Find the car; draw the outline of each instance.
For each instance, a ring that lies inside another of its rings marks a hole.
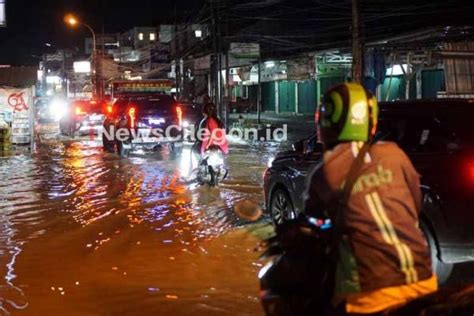
[[[137,146],[142,146],[156,148],[165,144],[169,145],[170,150],[174,151],[182,145],[182,135],[184,108],[170,95],[162,94],[149,97],[123,97],[119,99],[111,106],[106,110],[107,114],[103,123],[104,132],[102,137],[104,150],[111,152],[116,152],[122,157],[128,156],[129,152]],[[119,139],[118,134],[120,129],[129,131],[128,139],[124,140]]]
[[[200,104],[194,103],[181,103],[183,110],[183,118],[184,140],[187,141],[192,141],[194,134],[195,129],[197,129],[200,122],[203,118],[202,107],[204,107]]]
[[[474,256],[474,138],[472,118],[474,117],[474,100],[460,99],[441,99],[437,100],[414,100],[380,103],[379,129],[376,136],[377,140],[394,141],[407,153],[421,177],[421,189],[423,193],[423,206],[420,218],[420,227],[423,231],[431,250],[434,268],[438,275],[440,282],[445,282],[449,277],[454,263],[472,261]],[[314,134],[308,138],[295,143],[292,150],[277,154],[264,174],[264,191],[266,210],[276,225],[297,217],[304,207],[303,195],[307,175],[315,165],[322,161],[322,146],[318,144]]]
[[[95,100],[74,100],[68,103],[67,110],[59,121],[60,133],[67,136],[84,135],[88,135],[92,134],[97,135],[101,132],[102,126],[102,122],[104,121],[103,106],[103,101]]]

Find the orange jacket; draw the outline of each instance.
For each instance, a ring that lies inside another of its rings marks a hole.
[[[418,225],[418,218],[421,208],[422,199],[418,174],[407,156],[395,143],[379,143],[373,144],[365,158],[365,162],[359,173],[347,205],[337,217],[338,231],[343,233],[339,248],[339,258],[336,275],[336,295],[342,297],[355,293],[372,291],[384,288],[409,284],[428,279],[432,276],[430,253],[425,239]],[[306,198],[305,212],[311,216],[320,216],[324,213],[333,219],[337,219],[332,210],[337,209],[336,204],[341,197],[343,184],[359,149],[359,143],[341,143],[332,150],[325,153],[323,163],[315,168],[309,177]]]

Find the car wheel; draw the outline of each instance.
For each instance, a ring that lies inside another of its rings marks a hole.
[[[67,136],[67,131],[64,127],[60,126],[60,134],[63,136]]]
[[[103,149],[107,152],[111,153],[115,153],[115,146],[114,142],[109,141],[104,138],[106,137],[103,137],[102,141],[103,145]]]
[[[62,121],[60,121],[59,124],[60,134],[63,136],[69,136],[69,126],[65,123]]]
[[[178,146],[174,143],[169,143],[168,146],[169,152],[172,159],[176,159],[177,158],[181,155],[183,147],[181,146],[183,145],[178,145]]]
[[[287,191],[278,187],[271,196],[270,207],[270,214],[273,221],[275,225],[280,225],[287,221],[296,218],[296,216],[292,202],[290,197]]]
[[[172,142],[168,144],[169,151],[173,153],[180,153],[182,150],[182,144],[179,144],[177,147],[176,143]]]
[[[436,273],[438,280],[438,284],[444,284],[449,278],[452,272],[453,268],[453,264],[443,262],[439,259],[438,252],[438,248],[435,240],[430,230],[425,223],[421,223],[420,227],[426,239],[430,249],[432,265],[432,270]]]
[[[117,151],[118,155],[122,158],[127,158],[129,156],[129,152],[130,150],[125,146],[124,146],[123,142],[119,141],[116,142]]]

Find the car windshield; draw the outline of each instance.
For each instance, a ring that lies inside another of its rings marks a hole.
[[[175,102],[173,98],[170,96],[163,95],[163,96],[156,97],[147,99],[139,99],[130,101],[133,103],[136,103],[141,110],[171,110]]]
[[[137,107],[140,112],[153,112],[168,113],[172,111],[174,106],[177,102],[171,96],[165,95],[161,95],[163,96],[158,96],[150,98],[141,98],[119,99],[114,105],[121,110],[123,110],[133,105]]]
[[[379,122],[379,128],[376,138],[380,140],[388,140],[396,142],[407,150],[423,152],[449,152],[468,147],[474,147],[474,136],[472,132],[472,122],[471,118],[474,111],[468,110],[459,111],[452,110],[444,112],[441,112],[434,115],[412,117],[408,116],[382,116]]]

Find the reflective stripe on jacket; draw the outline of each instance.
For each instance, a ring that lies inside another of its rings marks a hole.
[[[430,255],[427,243],[418,225],[418,217],[421,207],[421,196],[419,176],[409,159],[395,143],[383,142],[373,145],[365,158],[365,162],[359,173],[347,205],[343,210],[343,214],[337,215],[339,230],[344,233],[339,246],[339,257],[336,275],[335,294],[340,297],[352,293],[371,291],[383,288],[413,283],[428,279],[432,276]],[[331,210],[337,209],[336,204],[341,195],[345,179],[361,145],[354,142],[341,144],[324,154],[324,162],[315,168],[308,178],[305,211],[309,216],[321,216],[325,214],[334,220],[336,216]]]

